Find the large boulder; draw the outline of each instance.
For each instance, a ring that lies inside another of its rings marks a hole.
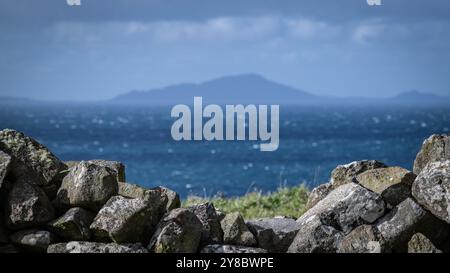
[[[148,253],[147,249],[146,249],[140,244],[126,244],[122,245],[114,243],[109,243],[83,242],[74,241],[72,242],[55,244],[51,245],[47,248],[47,253]]]
[[[187,209],[194,213],[199,219],[203,226],[202,230],[202,234],[200,244],[202,245],[215,244],[219,244],[223,242],[223,233],[214,205],[209,202],[204,203],[188,207]]]
[[[113,196],[117,194],[118,190],[118,183],[116,175],[110,168],[92,163],[83,161],[71,168],[69,173],[64,178],[61,186],[58,191],[55,203],[59,208],[70,207],[81,207],[92,210],[98,210]]]
[[[300,217],[297,221],[300,230],[287,251],[296,253],[319,252],[336,252],[342,238],[347,234],[360,225],[373,223],[384,214],[385,208],[385,204],[380,195],[370,191],[359,185],[354,183],[347,183],[334,190],[312,208]]]
[[[10,173],[17,179],[32,181],[36,184],[43,187],[50,187],[55,184],[58,186],[62,178],[61,172],[67,168],[62,162],[45,147],[33,139],[17,131],[9,129],[0,130],[0,150],[8,154],[12,158]]]
[[[187,209],[179,208],[171,211],[160,221],[148,247],[152,251],[158,253],[196,253],[199,247],[202,234],[203,225],[194,213]]]
[[[374,160],[362,160],[360,161],[356,161],[343,165],[339,165],[332,171],[331,175],[330,182],[321,185],[312,190],[310,194],[309,199],[307,203],[307,209],[312,208],[316,204],[326,197],[330,192],[342,185],[352,182],[356,182],[356,176],[366,171],[381,168],[387,167],[386,165],[378,161]]]
[[[442,253],[442,251],[436,248],[434,244],[424,235],[420,233],[415,233],[412,237],[408,243],[408,253]]]
[[[275,218],[266,218],[251,220],[247,221],[246,223],[250,230],[255,236],[257,240],[258,247],[265,249],[269,252],[274,252],[281,253],[286,252],[300,228],[300,225],[292,218],[277,217]]]
[[[369,170],[357,175],[356,179],[359,184],[372,191],[381,195],[386,202],[391,206],[395,206],[407,198],[411,196],[411,187],[416,177],[412,172],[400,167],[389,167],[387,168],[380,168]]]
[[[377,222],[376,227],[385,243],[387,249],[389,249],[395,252],[406,252],[408,242],[414,233],[415,234],[419,232],[431,237],[428,237],[435,242],[442,242],[448,237],[448,226],[425,210],[411,198],[408,198],[401,203]]]
[[[243,218],[238,211],[234,213],[230,213],[225,215],[220,221],[223,232],[223,242],[226,244],[246,246],[253,246],[257,244],[256,238],[249,230]]]
[[[337,252],[340,253],[380,253],[384,252],[384,243],[377,229],[370,225],[362,225],[356,228],[342,239],[339,244]]]
[[[3,152],[0,149],[0,188],[1,190],[4,180],[5,179],[11,163],[11,157],[7,154]]]
[[[240,246],[230,245],[221,245],[215,244],[217,245],[208,245],[203,248],[200,252],[203,253],[214,253],[225,254],[223,253],[230,254],[244,254],[248,253],[252,254],[261,253],[266,253],[268,252],[264,249],[251,247]]]
[[[425,167],[420,173],[414,182],[412,188],[412,193],[417,202],[423,206],[438,218],[450,224],[450,160],[432,162],[425,166]]]
[[[43,225],[54,218],[54,208],[46,195],[42,189],[35,185],[27,182],[23,180],[19,180],[14,183],[8,195],[5,214],[7,227],[14,230],[38,227]]]
[[[11,242],[16,245],[20,247],[31,251],[42,252],[46,252],[48,246],[56,241],[56,237],[51,233],[47,231],[41,230],[23,230],[15,233],[10,236]]]
[[[86,162],[101,166],[106,167],[112,170],[115,175],[117,179],[117,181],[124,182],[126,181],[125,171],[125,167],[123,163],[117,161],[97,160],[90,160]],[[66,164],[69,169],[70,169],[76,166],[81,162],[79,161],[65,161],[64,163]]]
[[[53,221],[48,224],[48,229],[50,230],[59,237],[67,241],[88,241],[91,237],[91,233],[89,227],[93,220],[95,215],[93,213],[82,208],[76,207],[69,210],[63,215],[57,219]]]
[[[92,232],[95,239],[99,241],[112,241],[116,243],[134,243],[138,242],[147,243],[150,239],[159,221],[158,207],[151,203],[139,198],[130,199],[120,196],[114,196],[109,200],[99,212],[90,226]]]
[[[413,172],[417,175],[419,175],[423,168],[429,163],[437,161],[446,160],[450,160],[450,135],[433,135],[426,139],[423,143],[421,149],[417,155],[414,163]]]

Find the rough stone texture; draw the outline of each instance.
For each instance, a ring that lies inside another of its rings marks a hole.
[[[37,186],[21,180],[13,184],[8,196],[8,200],[6,206],[6,223],[7,227],[14,230],[28,228],[38,227],[46,223],[54,218],[54,208],[44,192]]]
[[[443,242],[448,235],[448,226],[441,221],[437,219],[425,210],[411,198],[408,198],[401,203],[377,222],[376,227],[380,233],[387,247],[388,248],[395,252],[406,252],[408,242],[412,235],[419,232],[427,235],[432,240],[435,242]]]
[[[426,139],[423,143],[421,149],[418,153],[414,162],[413,172],[418,175],[419,175],[423,168],[429,163],[436,161],[446,160],[450,160],[450,135],[433,135]]]
[[[220,221],[223,232],[223,240],[225,244],[237,245],[248,246],[253,246],[257,244],[256,238],[254,236],[249,230],[242,216],[237,212],[231,213],[224,216],[222,220]]]
[[[208,245],[204,247],[201,251],[201,253],[222,253],[220,254],[227,253],[235,253],[239,254],[248,253],[267,253],[266,249],[249,247],[230,245],[219,245],[215,244],[217,245]]]
[[[187,209],[181,208],[170,211],[159,223],[157,229],[152,238],[148,247],[152,251],[159,253],[193,253],[197,252],[202,234],[203,225],[194,213]]]
[[[442,251],[436,248],[432,242],[424,235],[420,233],[417,233],[413,235],[408,243],[408,253],[442,253]]]
[[[265,249],[270,252],[280,252],[278,253],[286,252],[300,228],[300,225],[294,220],[296,219],[277,217],[279,218],[265,218],[247,221],[246,223],[250,230],[255,236],[257,240],[258,247]]]
[[[125,167],[123,163],[117,161],[97,160],[89,160],[88,163],[90,163],[111,169],[115,175],[118,181],[122,182],[126,182],[125,169]],[[80,163],[80,161],[65,161],[67,162],[63,162],[68,166],[69,169],[74,167]]]
[[[337,252],[342,253],[380,253],[384,252],[383,243],[381,237],[378,233],[377,229],[370,225],[361,225],[355,229],[343,238],[339,245]]]
[[[3,152],[0,149],[0,189],[2,188],[3,182],[6,177],[7,172],[9,171],[9,167],[11,163],[11,157],[7,154]]]
[[[356,182],[356,176],[366,171],[374,169],[383,168],[387,167],[386,165],[378,161],[374,160],[362,160],[360,161],[356,161],[343,165],[339,165],[332,171],[331,175],[330,182],[321,185],[314,189],[311,193],[307,203],[307,209],[312,208],[316,204],[326,197],[330,192],[342,185],[352,182]]]
[[[100,209],[109,199],[111,197],[117,194],[118,190],[118,181],[113,171],[107,167],[102,166],[83,161],[71,168],[69,173],[64,177],[61,187],[58,191],[55,203],[58,207],[82,207],[87,209],[96,210]]]
[[[181,203],[179,195],[174,191],[164,187],[157,187],[152,189],[155,190],[160,191],[165,198],[165,212],[168,212],[181,206]]]
[[[98,213],[90,227],[91,230],[95,239],[101,241],[109,241],[111,240],[116,243],[123,243],[148,242],[155,229],[159,219],[158,216],[158,207],[140,198],[129,199],[121,196],[115,196],[110,199]]]
[[[52,184],[59,184],[61,180],[61,172],[66,169],[65,165],[45,147],[33,139],[24,135],[23,133],[9,129],[0,130],[0,150],[10,155],[12,160],[11,165],[11,174],[17,179],[28,180],[33,182],[40,186],[48,186]]]
[[[65,240],[70,241],[88,241],[91,237],[91,233],[89,227],[93,220],[95,215],[93,213],[82,208],[72,208],[63,215],[57,219],[49,223],[48,226],[49,230],[50,230],[59,237]]]
[[[417,202],[423,206],[438,218],[450,224],[450,160],[446,160],[444,161],[432,162],[426,166],[420,173],[414,182],[412,188],[412,193]]]
[[[207,203],[191,206],[187,208],[187,209],[194,213],[199,219],[203,226],[201,239],[200,243],[202,246],[205,245],[221,243],[223,242],[223,232],[214,206],[212,203],[206,202]]]
[[[83,242],[73,241],[73,242],[54,244],[49,246],[46,253],[148,253],[147,249],[146,249],[140,244],[126,244],[122,245],[114,243],[108,243],[110,244],[103,243],[87,242]]]
[[[23,230],[15,233],[10,236],[11,242],[21,247],[31,251],[46,252],[48,246],[55,242],[55,238],[50,232],[41,230]]]
[[[360,185],[376,193],[380,194],[387,203],[392,206],[395,206],[407,198],[411,196],[411,187],[416,177],[412,172],[400,167],[389,167],[387,168],[380,168],[369,170],[358,175],[356,179]]]

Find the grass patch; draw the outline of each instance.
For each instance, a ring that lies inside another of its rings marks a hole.
[[[274,192],[263,194],[260,192],[251,192],[242,197],[228,198],[219,197],[209,198],[204,198],[193,196],[191,196],[184,200],[182,206],[185,207],[206,202],[212,202],[217,209],[225,213],[236,212],[240,212],[245,219],[280,216],[288,216],[297,218],[305,212],[305,207],[308,199],[309,191],[307,187],[304,184],[292,187],[283,187]]]

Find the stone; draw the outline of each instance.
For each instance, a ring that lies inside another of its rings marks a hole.
[[[366,171],[381,168],[387,167],[386,165],[378,161],[374,160],[362,160],[360,161],[356,161],[343,165],[339,165],[332,171],[331,175],[330,182],[321,185],[315,188],[311,193],[308,200],[306,208],[309,209],[326,197],[330,192],[342,185],[352,182],[356,182],[356,176]]]
[[[258,248],[241,246],[229,245],[221,245],[215,244],[217,245],[208,245],[203,248],[200,252],[203,253],[218,253],[223,254],[225,253],[230,254],[228,253],[235,254],[241,254],[248,253],[252,254],[259,253],[267,253],[266,249]]]
[[[388,167],[386,168],[380,168],[369,170],[357,175],[356,179],[359,184],[372,191],[381,195],[384,200],[391,206],[396,206],[408,197],[411,197],[411,187],[416,177],[412,172],[400,167]]]
[[[425,166],[424,168],[417,177],[412,186],[412,194],[417,201],[434,215],[445,222],[450,223],[450,160],[432,162]]]
[[[442,253],[442,251],[436,248],[432,242],[424,235],[420,233],[417,233],[413,235],[408,243],[408,253]]]
[[[91,239],[91,233],[89,227],[93,220],[95,215],[93,213],[82,208],[77,207],[69,209],[64,215],[53,221],[48,224],[48,229],[61,238],[67,241],[87,241]]]
[[[222,243],[223,241],[223,233],[214,205],[209,202],[204,203],[188,207],[187,209],[194,213],[198,218],[203,225],[201,241],[200,244],[203,245]]]
[[[253,233],[257,240],[257,247],[265,249],[269,252],[274,252],[281,253],[286,252],[300,228],[300,225],[294,220],[296,219],[277,217],[279,218],[264,218],[252,220],[247,221],[246,223],[249,228],[249,230]]]
[[[179,208],[181,207],[181,203],[179,195],[174,191],[164,187],[158,187],[152,189],[160,191],[165,198],[165,212],[168,212],[174,209]]]
[[[141,244],[124,244],[122,245],[114,243],[110,243],[84,242],[74,241],[66,243],[61,243],[50,245],[47,249],[47,253],[148,253],[148,250],[144,248]]]
[[[148,247],[152,251],[158,253],[196,253],[199,247],[202,234],[203,224],[192,211],[183,208],[179,208],[170,211],[159,223],[157,229],[152,238]]]
[[[448,226],[443,222],[439,220],[425,210],[411,198],[408,198],[379,220],[375,225],[385,243],[387,249],[390,249],[395,252],[406,252],[408,242],[413,235],[419,232],[427,235],[432,240],[435,242],[442,242],[448,237]]]
[[[35,185],[21,180],[14,182],[8,196],[5,215],[7,227],[13,230],[38,227],[45,224],[54,218],[54,209],[51,203],[42,189]]]
[[[377,229],[370,225],[362,225],[357,227],[347,235],[341,240],[337,252],[340,253],[380,253],[384,252],[384,244],[379,233]]]
[[[92,210],[98,210],[113,196],[117,194],[118,190],[118,183],[117,178],[113,171],[110,168],[83,161],[71,168],[69,173],[64,178],[61,187],[58,191],[55,203],[58,207],[81,207]]]
[[[139,198],[129,199],[122,196],[115,196],[110,199],[98,213],[90,226],[90,230],[91,230],[95,239],[99,241],[112,241],[116,243],[134,243],[138,242],[147,243],[150,239],[159,221],[158,215],[159,217],[158,207],[151,203]]]
[[[450,135],[433,135],[426,139],[423,143],[421,149],[417,155],[414,163],[413,172],[417,175],[419,175],[423,168],[428,164],[432,162],[446,160],[450,160]]]
[[[123,163],[117,161],[99,160],[89,160],[86,162],[90,163],[111,169],[115,175],[118,181],[122,182],[126,182],[125,167]],[[66,164],[69,169],[70,169],[76,166],[81,162],[79,161],[65,161],[64,163]]]
[[[242,216],[237,212],[231,213],[225,215],[220,222],[223,232],[223,241],[225,244],[245,246],[255,246],[257,243],[255,236],[251,233],[246,224]]]
[[[6,177],[8,171],[11,163],[11,157],[7,154],[3,152],[0,149],[0,189],[2,188],[3,182]]]
[[[10,168],[10,173],[16,179],[31,181],[39,186],[49,186],[53,184],[59,185],[62,178],[61,173],[68,167],[54,155],[45,147],[33,139],[15,130],[5,129],[0,132],[0,150],[8,154],[12,160]]]
[[[12,243],[30,251],[42,252],[46,252],[48,246],[56,241],[55,236],[51,233],[47,231],[41,230],[21,230],[11,235],[10,238]]]

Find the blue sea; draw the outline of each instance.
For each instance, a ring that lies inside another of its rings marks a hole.
[[[450,129],[450,107],[352,106],[288,106],[280,108],[280,146],[276,152],[260,152],[259,141],[177,142],[171,139],[170,129],[174,120],[170,116],[170,108],[161,107],[90,104],[54,104],[37,105],[0,105],[0,128],[11,128],[22,131],[45,145],[62,160],[104,159],[122,161],[126,166],[127,181],[149,187],[161,185],[174,189],[184,197],[192,194],[209,197],[219,194],[226,196],[239,196],[256,189],[264,192],[276,190],[279,186],[304,184],[313,187],[328,181],[331,170],[338,165],[361,159],[376,159],[388,164],[412,169],[413,161],[424,139],[434,133],[448,133]]]

